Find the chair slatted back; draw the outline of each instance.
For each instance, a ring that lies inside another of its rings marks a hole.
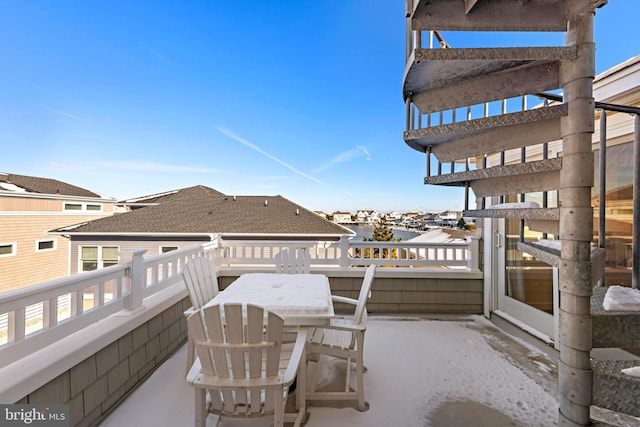
[[[366,312],[366,304],[371,295],[371,291],[372,283],[374,279],[376,266],[371,264],[366,270],[355,311],[354,314],[354,324],[359,324],[362,322]]]
[[[215,304],[197,312],[188,318],[188,332],[195,340],[197,353],[201,363],[203,374],[227,380],[224,387],[209,390],[213,409],[222,413],[233,414],[243,413],[250,414],[262,414],[273,412],[276,404],[272,393],[266,393],[259,385],[259,380],[252,383],[246,380],[274,377],[278,377],[284,324],[283,318],[256,305],[247,305],[244,314],[242,304],[227,303],[223,305]]]
[[[282,274],[308,274],[310,271],[310,253],[308,248],[302,247],[293,247],[291,248],[282,249],[275,257],[276,263],[276,272]]]
[[[199,309],[212,299],[218,294],[219,290],[215,263],[212,259],[204,257],[197,257],[188,261],[182,272],[183,280],[187,288],[194,309]]]

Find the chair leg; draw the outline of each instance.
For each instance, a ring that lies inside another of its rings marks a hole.
[[[356,362],[356,374],[357,388],[358,406],[358,410],[362,411],[366,411],[366,403],[364,397],[363,364],[363,356],[360,350]]]
[[[195,422],[194,423],[195,427],[206,427],[206,420],[208,412],[206,405],[206,390],[201,388],[195,388],[195,415],[194,413]]]
[[[284,392],[282,388],[277,388],[279,389],[275,389],[275,397],[274,420],[274,427],[283,427],[284,423]]]
[[[192,366],[194,362],[195,356],[195,345],[191,337],[188,337],[187,346],[187,354],[186,369],[186,373],[187,375]]]

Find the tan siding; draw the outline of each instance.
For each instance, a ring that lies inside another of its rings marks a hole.
[[[65,202],[76,203],[101,204],[103,208],[102,212],[109,213],[113,212],[113,202],[105,202],[102,200],[93,200],[89,199],[81,202],[76,201],[55,199],[10,197],[0,197],[0,211],[11,212],[63,212],[63,205]]]
[[[17,243],[17,255],[7,257],[0,257],[0,292],[36,284],[67,276],[69,272],[69,242],[66,237],[55,235],[47,235],[47,231],[64,226],[95,219],[101,216],[94,215],[71,215],[67,214],[51,215],[3,215],[0,211],[0,243]],[[36,242],[40,240],[52,240],[56,240],[57,244],[56,250],[36,252]]]

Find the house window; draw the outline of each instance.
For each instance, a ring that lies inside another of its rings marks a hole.
[[[82,210],[82,204],[69,203],[65,203],[64,206],[64,210],[67,211],[77,211]]]
[[[83,211],[100,212],[103,210],[103,206],[100,204],[95,204],[75,203],[64,203],[64,211]]]
[[[17,249],[17,245],[14,241],[14,243],[0,243],[0,257],[4,257],[15,256],[16,254]]]
[[[36,251],[38,252],[42,251],[55,250],[56,248],[56,242],[55,238],[50,240],[41,240],[36,242]]]
[[[118,254],[119,248],[111,246],[84,246],[80,248],[80,257],[81,255],[80,263],[81,271],[91,271],[110,266],[118,264]]]
[[[164,253],[176,250],[179,248],[176,246],[161,246],[160,249],[160,253]]]

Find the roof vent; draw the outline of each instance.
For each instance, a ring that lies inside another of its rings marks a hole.
[[[300,215],[300,212],[298,208],[296,208],[296,212],[295,213],[296,215]]]
[[[233,198],[234,201],[238,200],[237,199],[236,195],[234,195]]]
[[[264,204],[264,206],[268,206],[268,201],[269,200],[265,199]]]

